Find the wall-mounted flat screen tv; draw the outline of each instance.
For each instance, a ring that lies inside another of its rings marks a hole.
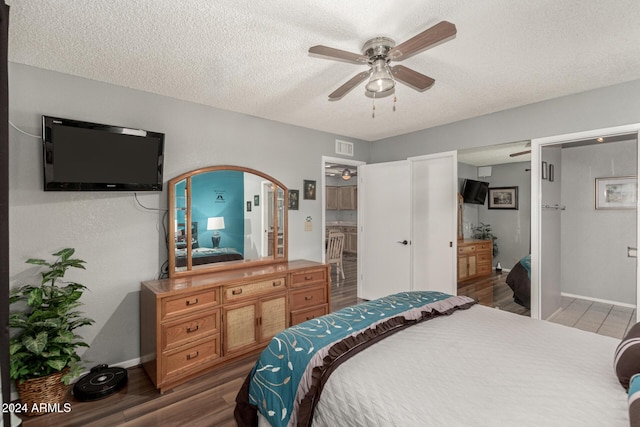
[[[463,185],[462,194],[464,203],[484,205],[489,186],[489,183],[470,179],[465,179]]]
[[[164,133],[53,117],[43,116],[44,191],[161,191],[163,183]]]

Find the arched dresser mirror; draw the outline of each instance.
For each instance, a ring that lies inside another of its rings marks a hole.
[[[188,172],[171,179],[168,184],[169,204],[169,276],[174,277],[288,261],[287,240],[288,190],[284,185],[272,177],[259,171],[243,167],[226,165],[206,167]]]

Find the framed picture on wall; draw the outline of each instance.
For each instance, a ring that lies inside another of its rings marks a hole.
[[[291,210],[299,210],[299,190],[289,190],[289,194],[288,199],[289,197],[288,204],[288,208]]]
[[[303,185],[304,199],[307,200],[316,200],[316,181],[310,180],[305,180],[303,181]]]
[[[624,177],[608,177],[595,179],[595,209],[633,209],[637,208],[638,194],[637,176],[626,176]]]
[[[505,209],[518,210],[518,186],[512,187],[496,187],[488,189],[488,209]]]

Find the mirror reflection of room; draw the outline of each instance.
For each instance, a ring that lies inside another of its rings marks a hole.
[[[275,247],[277,252],[276,257],[284,257],[284,190],[265,177],[241,170],[231,168],[198,172],[184,179],[178,179],[173,186],[175,202],[174,235],[175,259],[175,269],[180,272],[189,270],[188,260],[191,259],[191,266],[221,266],[230,262],[243,262],[273,257]]]

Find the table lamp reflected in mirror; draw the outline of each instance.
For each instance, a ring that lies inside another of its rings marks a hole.
[[[221,238],[220,234],[218,230],[221,230],[225,228],[224,217],[209,217],[207,223],[207,230],[214,230],[213,234],[212,239],[213,248],[219,248]]]

